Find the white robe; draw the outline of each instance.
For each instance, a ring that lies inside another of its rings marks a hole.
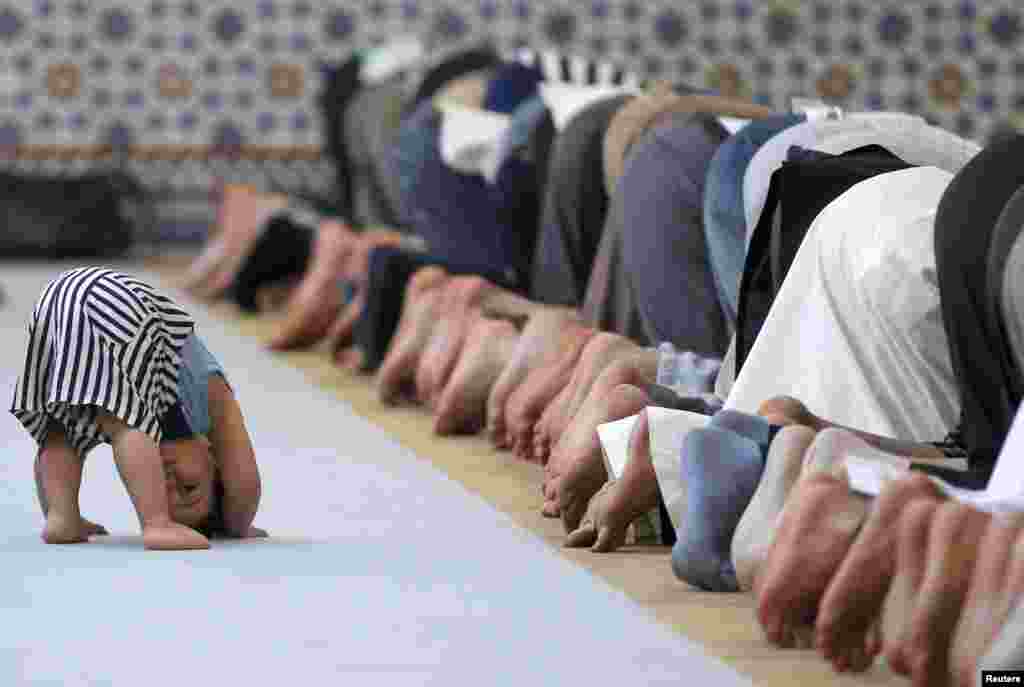
[[[764,400],[784,394],[803,401],[811,412],[839,424],[887,436],[924,441],[940,441],[956,424],[959,412],[959,397],[941,316],[933,241],[934,216],[940,199],[953,174],[933,167],[922,167],[880,175],[856,185],[826,207],[811,226],[727,400],[725,406],[753,414]]]

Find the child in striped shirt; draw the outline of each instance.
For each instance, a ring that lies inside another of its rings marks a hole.
[[[47,286],[36,305],[29,327],[28,347],[11,410],[39,444],[35,472],[39,500],[46,520],[42,536],[48,544],[84,543],[92,535],[106,534],[105,529],[81,516],[78,498],[85,455],[102,442],[111,444],[117,468],[139,518],[145,548],[155,550],[208,549],[210,536],[246,537],[267,535],[252,525],[260,497],[260,479],[253,448],[238,405],[219,365],[195,334],[190,316],[171,300],[135,277],[104,268],[88,267],[65,272]]]

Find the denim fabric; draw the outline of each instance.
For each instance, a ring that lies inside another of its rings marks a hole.
[[[715,284],[729,330],[735,329],[739,295],[739,284],[744,264],[747,232],[743,196],[743,179],[752,158],[757,150],[776,134],[804,120],[803,114],[780,114],[748,124],[719,147],[709,165],[704,193],[704,231]]]
[[[415,185],[431,154],[432,149],[436,147],[437,132],[440,125],[440,115],[436,110],[432,101],[428,100],[417,107],[400,125],[397,137],[390,154],[390,174],[397,183],[399,197],[397,211],[399,221],[406,227],[414,227],[413,210],[411,204]]]
[[[208,435],[212,425],[209,410],[208,385],[210,377],[216,374],[226,378],[223,368],[194,332],[186,340],[180,352],[181,360],[178,371],[178,403],[169,410],[162,421],[164,441],[170,441]]]

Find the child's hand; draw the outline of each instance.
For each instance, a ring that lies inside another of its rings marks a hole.
[[[87,542],[90,536],[108,535],[107,530],[102,526],[79,516],[77,519],[65,518],[52,510],[48,516],[41,536],[44,542],[51,544],[64,544],[83,543]]]

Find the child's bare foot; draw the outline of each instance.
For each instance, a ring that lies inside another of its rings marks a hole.
[[[143,542],[146,550],[187,550],[206,549],[210,548],[210,542],[205,536],[190,527],[174,522],[168,522],[164,524],[143,526]]]
[[[289,302],[285,321],[277,335],[268,343],[273,350],[287,350],[310,345],[325,336],[342,307],[342,295],[338,283],[353,240],[353,235],[348,227],[337,221],[323,221],[318,230],[312,263]]]
[[[82,517],[65,518],[51,511],[47,518],[42,534],[42,540],[48,544],[71,544],[87,542],[90,536],[99,536],[107,534],[107,529]]]
[[[629,442],[629,459],[620,479],[607,482],[590,500],[586,512],[578,526],[567,535],[566,545],[570,547],[590,547],[593,552],[612,552],[625,544],[629,526],[637,519],[658,506],[658,484],[650,449],[647,413],[642,411],[635,424]]]
[[[510,322],[485,318],[477,314],[468,334],[463,352],[439,400],[434,429],[436,434],[443,435],[461,431],[475,433],[483,427],[486,400],[492,385],[507,364],[519,333]]]

